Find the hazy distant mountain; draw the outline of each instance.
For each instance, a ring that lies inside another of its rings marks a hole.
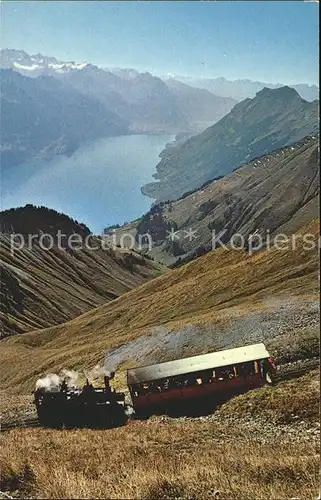
[[[190,126],[185,119],[178,106],[175,99],[171,94],[168,88],[162,80],[147,73],[136,73],[129,78],[118,75],[90,64],[78,71],[74,71],[59,77],[85,95],[89,95],[99,100],[112,111],[116,113],[129,123],[132,132],[159,132],[174,133],[184,130],[189,130]]]
[[[112,67],[110,68],[102,68],[125,80],[132,80],[139,76],[140,72],[134,69],[130,68],[118,68]]]
[[[137,130],[148,131],[151,126],[154,130],[165,131],[172,127],[173,131],[186,130],[190,129],[190,125],[185,118],[179,107],[175,98],[162,80],[147,72],[141,73],[129,80],[123,80],[122,91],[122,96],[128,102],[129,118],[132,124],[131,126],[133,130]]]
[[[254,81],[247,79],[231,81],[221,77],[213,79],[192,77],[176,76],[171,76],[176,80],[183,82],[193,87],[202,88],[207,90],[219,96],[230,97],[240,101],[250,97],[251,98],[255,96],[255,94],[264,88],[276,89],[285,85],[280,83],[276,84]],[[319,88],[315,85],[310,85],[303,83],[301,84],[293,85],[289,85],[289,87],[294,88],[300,95],[304,99],[308,101],[312,101],[319,98]]]
[[[84,141],[100,137],[119,135],[127,133],[126,123],[115,114],[109,111],[96,100],[78,92],[73,88],[52,77],[44,76],[33,79],[26,77],[15,71],[9,70],[1,70],[1,119],[2,123],[1,146],[2,167],[5,168],[35,157],[46,157],[56,154],[70,154]]]
[[[163,106],[167,103],[168,112],[170,106],[170,116],[172,121],[176,117],[180,124],[180,128],[184,131],[189,132],[197,132],[203,130],[210,125],[217,121],[230,111],[237,102],[233,99],[219,97],[206,90],[194,88],[172,79],[161,80],[147,72],[142,74],[133,69],[110,68],[107,70],[123,80],[118,87],[122,94],[123,98],[129,102],[131,106],[131,115],[134,120],[138,116],[141,120],[142,116],[147,124],[151,118],[146,115],[146,110],[154,109],[154,113],[156,117],[161,117],[164,112]],[[169,90],[165,89],[164,82]]]
[[[184,116],[187,122],[193,124],[193,127],[199,131],[201,131],[218,121],[230,111],[238,101],[230,98],[223,98],[214,94],[207,90],[195,88],[182,83],[174,79],[169,79],[165,81],[171,93],[175,98],[181,112]]]
[[[79,70],[55,76],[84,95],[89,96],[96,99],[113,112],[123,117],[128,116],[128,107],[126,101],[123,99],[121,90],[122,88],[122,81],[120,78],[109,72],[101,69],[93,65],[89,64]]]
[[[63,76],[64,80],[81,92],[88,94],[102,101],[107,107],[129,121],[132,132],[197,132],[203,130],[208,126],[214,123],[227,114],[236,103],[234,99],[228,99],[216,96],[206,90],[193,88],[173,80],[163,81],[147,72],[141,73],[131,69],[118,69],[104,70],[92,65],[88,65],[81,70],[68,73]]]
[[[229,114],[197,136],[191,138],[181,145],[163,150],[161,162],[157,165],[157,173],[154,177],[158,182],[151,183],[143,187],[143,193],[158,200],[176,199],[188,190],[196,188],[210,179],[230,172],[239,165],[254,158],[285,146],[319,130],[318,109],[318,100],[310,103],[302,99],[296,91],[288,87],[284,87],[277,89],[263,89],[252,99],[247,99],[234,107]]]

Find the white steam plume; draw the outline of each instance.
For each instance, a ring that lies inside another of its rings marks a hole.
[[[104,366],[96,365],[90,372],[90,374],[92,378],[96,378],[100,377],[105,376],[111,377],[112,371],[113,370],[106,370],[108,369]]]
[[[79,379],[79,374],[78,372],[73,370],[63,369],[60,373],[60,378],[65,380],[66,383],[68,387],[72,388],[76,388],[77,387],[77,383]]]
[[[45,392],[58,392],[60,388],[61,382],[61,378],[56,374],[50,373],[44,377],[37,380],[36,383],[36,390],[42,390]]]

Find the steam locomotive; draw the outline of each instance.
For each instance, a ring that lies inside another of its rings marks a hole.
[[[40,388],[36,389],[34,394],[39,423],[44,426],[55,427],[115,427],[123,425],[127,422],[129,413],[128,408],[125,402],[125,394],[112,390],[109,383],[110,377],[104,376],[105,387],[99,388],[94,387],[87,379],[86,383],[82,389],[69,387],[64,380],[56,390],[47,391]]]
[[[35,402],[40,424],[57,427],[66,426],[112,427],[126,424],[130,414],[135,413],[137,418],[145,418],[153,414],[169,414],[181,411],[185,413],[210,407],[213,403],[227,399],[233,395],[259,387],[266,383],[271,384],[276,367],[274,361],[263,343],[231,349],[127,370],[127,384],[133,406],[125,403],[125,393],[119,393],[111,389],[109,381],[115,375],[104,376],[105,388],[95,388],[87,381],[83,389],[71,388],[63,381],[56,390],[48,392],[39,388],[35,393]]]

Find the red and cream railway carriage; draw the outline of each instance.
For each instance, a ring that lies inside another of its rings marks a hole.
[[[168,413],[182,409],[196,410],[236,393],[241,393],[252,388],[260,387],[265,383],[271,383],[271,374],[275,369],[274,362],[263,343],[258,343],[237,348],[220,351],[152,365],[127,370],[127,382],[135,412],[139,416],[146,416],[156,413]]]

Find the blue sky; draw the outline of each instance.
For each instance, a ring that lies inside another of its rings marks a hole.
[[[46,2],[2,2],[2,47],[23,49],[28,52],[54,56],[64,60],[88,61],[103,66],[131,67],[161,75],[169,73],[210,77],[223,76],[230,79],[245,78],[262,81],[294,84],[299,82],[318,83],[318,7],[316,3],[296,1],[180,2]]]

